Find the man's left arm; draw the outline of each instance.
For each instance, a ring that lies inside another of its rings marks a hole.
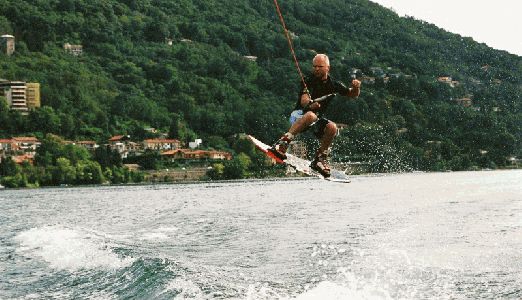
[[[348,90],[345,96],[355,98],[359,96],[360,94],[361,81],[357,80],[358,79],[353,79],[352,82],[352,87],[348,88]]]

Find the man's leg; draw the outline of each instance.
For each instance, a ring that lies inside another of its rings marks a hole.
[[[319,132],[320,136],[320,146],[313,161],[312,160],[311,166],[313,169],[319,172],[325,177],[330,177],[330,168],[328,160],[329,150],[332,143],[337,133],[337,128],[336,124],[327,120],[323,120],[327,122],[322,129],[322,132]]]
[[[304,114],[302,118],[299,119],[290,127],[289,131],[292,135],[296,135],[302,132],[308,128],[311,125],[318,120],[318,118],[316,114],[310,111]]]
[[[283,135],[274,145],[270,150],[274,154],[281,159],[286,159],[286,153],[291,142],[296,135],[304,131],[311,125],[319,119],[316,114],[310,111],[304,114],[303,116],[294,123],[293,123],[288,132]]]
[[[322,153],[327,152],[331,145],[337,133],[337,128],[336,124],[332,122],[328,122],[328,123],[325,127],[323,135],[320,140],[320,146],[318,150],[318,152]]]

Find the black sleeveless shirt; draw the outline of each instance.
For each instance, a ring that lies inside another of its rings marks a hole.
[[[335,80],[328,75],[327,79],[324,81],[316,77],[312,75],[305,77],[306,86],[308,87],[312,99],[316,99],[325,95],[334,93],[338,93],[342,95],[346,95],[350,90],[341,82]],[[296,105],[294,109],[303,109],[300,103],[301,96],[306,93],[305,88],[303,83],[301,81],[301,87]],[[329,105],[332,99],[329,99],[321,103],[321,108],[315,112],[319,113],[323,113]]]

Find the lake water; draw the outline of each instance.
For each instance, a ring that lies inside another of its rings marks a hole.
[[[375,176],[354,176],[351,184],[334,183],[316,179],[227,182],[170,185],[60,188],[29,190],[5,190],[0,192],[0,299],[480,299],[522,299],[522,171],[486,171],[482,172],[422,173]]]

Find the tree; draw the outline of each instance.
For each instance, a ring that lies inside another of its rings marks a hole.
[[[0,16],[0,34],[12,34],[13,32],[11,25],[8,19],[3,16]]]
[[[197,136],[194,131],[189,128],[189,127],[180,115],[176,114],[173,114],[171,118],[171,122],[169,130],[169,137],[175,139],[177,139],[185,143],[190,142],[188,141],[193,141],[196,137]]]
[[[10,158],[12,157],[6,157],[1,160],[0,165],[0,175],[3,176],[13,176],[19,173],[19,168],[15,162]]]
[[[5,126],[10,123],[9,112],[9,107],[5,98],[5,97],[0,96],[0,124],[4,124],[5,125],[0,127],[0,135],[6,135],[10,132],[9,127],[10,126]]]
[[[157,170],[161,168],[162,166],[162,159],[160,154],[156,151],[150,150],[146,150],[144,154],[142,156],[138,157],[138,163],[143,169],[148,170]]]
[[[224,164],[220,163],[213,163],[211,169],[208,170],[206,174],[211,180],[218,180],[223,179],[224,172],[225,168]]]
[[[76,184],[99,184],[103,183],[104,179],[103,173],[101,167],[97,162],[89,161],[79,161],[76,165]]]
[[[230,161],[229,161],[224,164],[223,177],[225,179],[240,179],[248,177],[249,173],[248,174],[248,169],[251,163],[251,159],[245,153],[241,153],[235,157]]]
[[[0,183],[5,186],[11,188],[16,188],[27,187],[28,184],[26,176],[23,174],[17,173],[19,174],[17,174],[13,176],[8,176],[0,178]]]
[[[115,166],[120,167],[122,164],[122,160],[120,155],[116,150],[112,150],[109,145],[105,146],[102,146],[95,149],[94,156],[94,160],[98,162],[103,168],[109,168],[113,166]]]
[[[165,39],[170,36],[168,25],[160,20],[153,20],[145,26],[144,34],[146,39],[153,42],[165,42]]]
[[[76,169],[71,163],[69,159],[61,157],[56,160],[56,168],[54,168],[53,176],[53,180],[55,184],[72,184],[76,182]]]

